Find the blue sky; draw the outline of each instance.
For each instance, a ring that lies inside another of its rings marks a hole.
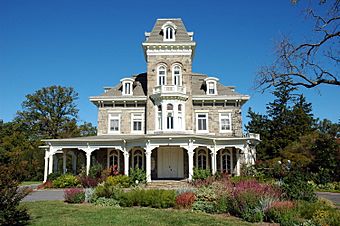
[[[87,97],[102,94],[104,86],[112,86],[118,83],[121,78],[146,71],[146,64],[141,46],[144,39],[144,32],[151,30],[157,18],[182,18],[188,30],[195,32],[194,39],[197,45],[192,71],[219,77],[222,84],[235,86],[238,92],[251,95],[251,99],[243,107],[244,122],[246,122],[246,111],[250,107],[259,112],[265,112],[265,106],[273,97],[270,93],[261,94],[252,89],[255,75],[259,68],[273,61],[274,43],[284,35],[288,35],[298,40],[311,36],[309,23],[302,14],[303,5],[292,6],[289,0],[239,1],[122,1],[85,1],[68,0],[48,1],[0,0],[0,119],[10,121],[21,108],[21,104],[25,99],[25,95],[44,87],[53,85],[72,86],[79,94],[79,119],[97,124],[97,110]],[[337,100],[340,96],[339,88],[325,85],[313,90],[299,89],[307,96],[307,100],[313,103],[313,112],[316,117],[329,119],[337,123],[340,117],[340,108]]]

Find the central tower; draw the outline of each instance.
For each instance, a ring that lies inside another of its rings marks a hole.
[[[147,134],[170,132],[178,132],[193,133],[192,102],[191,98],[192,90],[191,86],[192,82],[191,73],[192,75],[192,62],[196,44],[193,40],[193,31],[188,33],[181,19],[158,19],[155,24],[151,32],[145,32],[145,40],[142,44],[147,65],[147,106],[146,111],[147,117],[146,128]]]

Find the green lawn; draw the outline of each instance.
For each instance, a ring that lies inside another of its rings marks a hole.
[[[122,225],[126,226],[131,225],[199,225],[237,225],[251,225],[236,218],[223,215],[211,215],[207,214],[182,210],[167,209],[137,208],[127,208],[101,207],[88,204],[82,204],[78,205],[72,204],[67,204],[60,201],[42,201],[38,202],[26,202],[22,204],[27,207],[32,218],[31,225],[97,225]]]

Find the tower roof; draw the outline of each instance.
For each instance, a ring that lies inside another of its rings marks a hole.
[[[165,18],[163,19],[157,19],[157,20],[151,32],[150,33],[146,32],[146,39],[144,43],[167,43],[167,41],[164,41],[163,36],[163,26],[167,24],[172,24],[176,31],[176,37],[175,41],[168,42],[171,43],[194,43],[192,39],[193,35],[193,32],[187,32],[187,31],[182,21],[182,19],[178,18]]]

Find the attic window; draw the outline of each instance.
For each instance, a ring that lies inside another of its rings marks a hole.
[[[219,79],[214,77],[209,77],[203,80],[206,82],[206,94],[209,95],[217,95],[217,83]]]
[[[122,84],[122,95],[133,95],[133,82],[134,80],[130,78],[126,78],[121,80]]]
[[[175,24],[169,21],[167,22],[162,26],[163,38],[164,41],[175,41],[175,36],[176,30],[177,28]]]

